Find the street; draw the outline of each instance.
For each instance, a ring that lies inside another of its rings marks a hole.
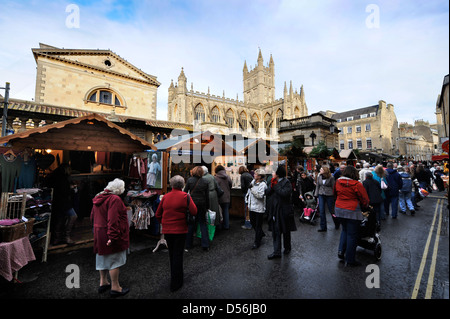
[[[280,259],[268,260],[266,256],[272,252],[272,239],[265,223],[263,227],[266,234],[260,248],[252,251],[254,231],[241,229],[242,220],[232,217],[230,231],[218,231],[208,252],[202,250],[197,240],[195,247],[184,255],[184,286],[177,292],[169,292],[169,262],[167,250],[152,252],[158,240],[133,233],[131,249],[126,265],[121,268],[120,279],[121,286],[130,288],[130,293],[120,299],[192,299],[194,303],[201,299],[397,299],[449,299],[449,252],[447,200],[442,192],[434,192],[420,203],[421,208],[414,216],[399,214],[397,219],[387,218],[381,225],[382,259],[376,262],[372,251],[357,248],[357,259],[363,264],[358,267],[344,267],[344,263],[337,258],[337,249],[341,230],[334,230],[330,216],[328,220],[328,232],[317,233],[318,226],[300,223],[297,214],[296,219],[298,231],[292,233],[292,252]],[[110,299],[108,293],[98,295],[99,274],[95,269],[95,257],[90,247],[70,252],[48,255],[48,263],[32,262],[19,272],[20,283],[1,282],[0,299]],[[73,284],[73,269],[79,269],[79,287]]]

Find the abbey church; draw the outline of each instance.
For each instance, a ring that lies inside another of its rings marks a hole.
[[[233,99],[222,96],[211,95],[209,88],[207,93],[193,91],[193,85],[188,91],[187,80],[183,67],[176,83],[171,83],[168,91],[168,121],[194,125],[194,130],[209,130],[214,133],[225,134],[241,134],[245,137],[259,137],[272,140],[278,140],[278,131],[281,119],[292,119],[309,115],[302,85],[300,91],[294,90],[290,80],[289,90],[285,81],[283,98],[275,99],[275,65],[271,54],[269,62],[266,67],[260,50],[255,68],[249,70],[245,60],[243,70],[243,90],[244,100]]]

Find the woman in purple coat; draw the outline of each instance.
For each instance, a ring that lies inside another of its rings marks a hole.
[[[123,296],[129,292],[129,288],[122,288],[119,283],[119,268],[126,263],[126,253],[129,246],[129,226],[127,213],[127,209],[119,195],[123,193],[125,189],[125,182],[119,179],[116,179],[109,183],[105,189],[94,197],[93,202],[93,207],[91,213],[91,219],[94,229],[94,253],[96,253],[96,268],[100,273],[100,286],[98,290],[100,294],[110,289],[110,295],[113,297]],[[107,276],[109,272],[111,284],[108,281]]]

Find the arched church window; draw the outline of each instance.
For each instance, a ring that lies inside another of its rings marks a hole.
[[[298,107],[296,105],[294,112],[294,114],[295,118],[301,117],[300,116],[300,111]]]
[[[255,112],[252,117],[252,121],[253,127],[255,131],[258,131],[259,127],[259,118]]]
[[[269,113],[266,113],[264,119],[264,127],[266,130],[266,134],[270,135],[270,133],[271,125],[270,127],[271,121],[271,117]]]
[[[220,121],[220,113],[218,107],[214,107],[211,113],[211,118],[212,122],[217,123],[221,122]]]
[[[282,119],[283,119],[283,113],[281,109],[280,108],[277,112],[276,117],[276,125],[278,129],[280,128],[280,124]]]
[[[178,120],[178,106],[177,104],[174,106],[172,119],[174,120]]]
[[[245,112],[244,111],[242,112],[241,113],[239,117],[241,128],[244,130],[246,130],[248,125],[247,122],[247,116]]]
[[[233,128],[234,127],[234,123],[235,119],[234,118],[234,114],[232,110],[230,108],[226,113],[225,117],[227,125],[229,128]]]
[[[89,93],[87,100],[89,102],[99,103],[112,105],[117,106],[123,106],[124,104],[120,96],[114,91],[110,89],[104,88],[98,88],[100,89],[96,89]]]
[[[194,112],[194,120],[204,122],[205,120],[205,112],[203,106],[200,104],[199,104],[195,107]]]

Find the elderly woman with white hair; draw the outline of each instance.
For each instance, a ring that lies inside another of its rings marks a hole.
[[[176,175],[170,179],[169,183],[172,189],[168,194],[164,195],[155,214],[156,218],[161,222],[162,228],[162,232],[168,245],[171,274],[170,290],[173,292],[181,288],[183,284],[183,256],[186,239],[186,235],[188,232],[188,228],[186,215],[188,206],[191,215],[197,216],[197,208],[190,195],[182,191],[185,184],[183,177]]]
[[[96,268],[100,273],[100,285],[97,292],[101,293],[110,289],[111,297],[123,296],[129,292],[129,288],[122,288],[119,283],[119,268],[126,263],[126,252],[129,247],[129,226],[127,213],[127,209],[119,195],[123,193],[125,189],[125,184],[123,180],[115,179],[109,183],[105,189],[94,197],[93,202],[93,207],[91,213],[91,220],[93,224],[94,232],[94,251],[96,254]],[[109,271],[111,282],[110,284],[107,277]]]

